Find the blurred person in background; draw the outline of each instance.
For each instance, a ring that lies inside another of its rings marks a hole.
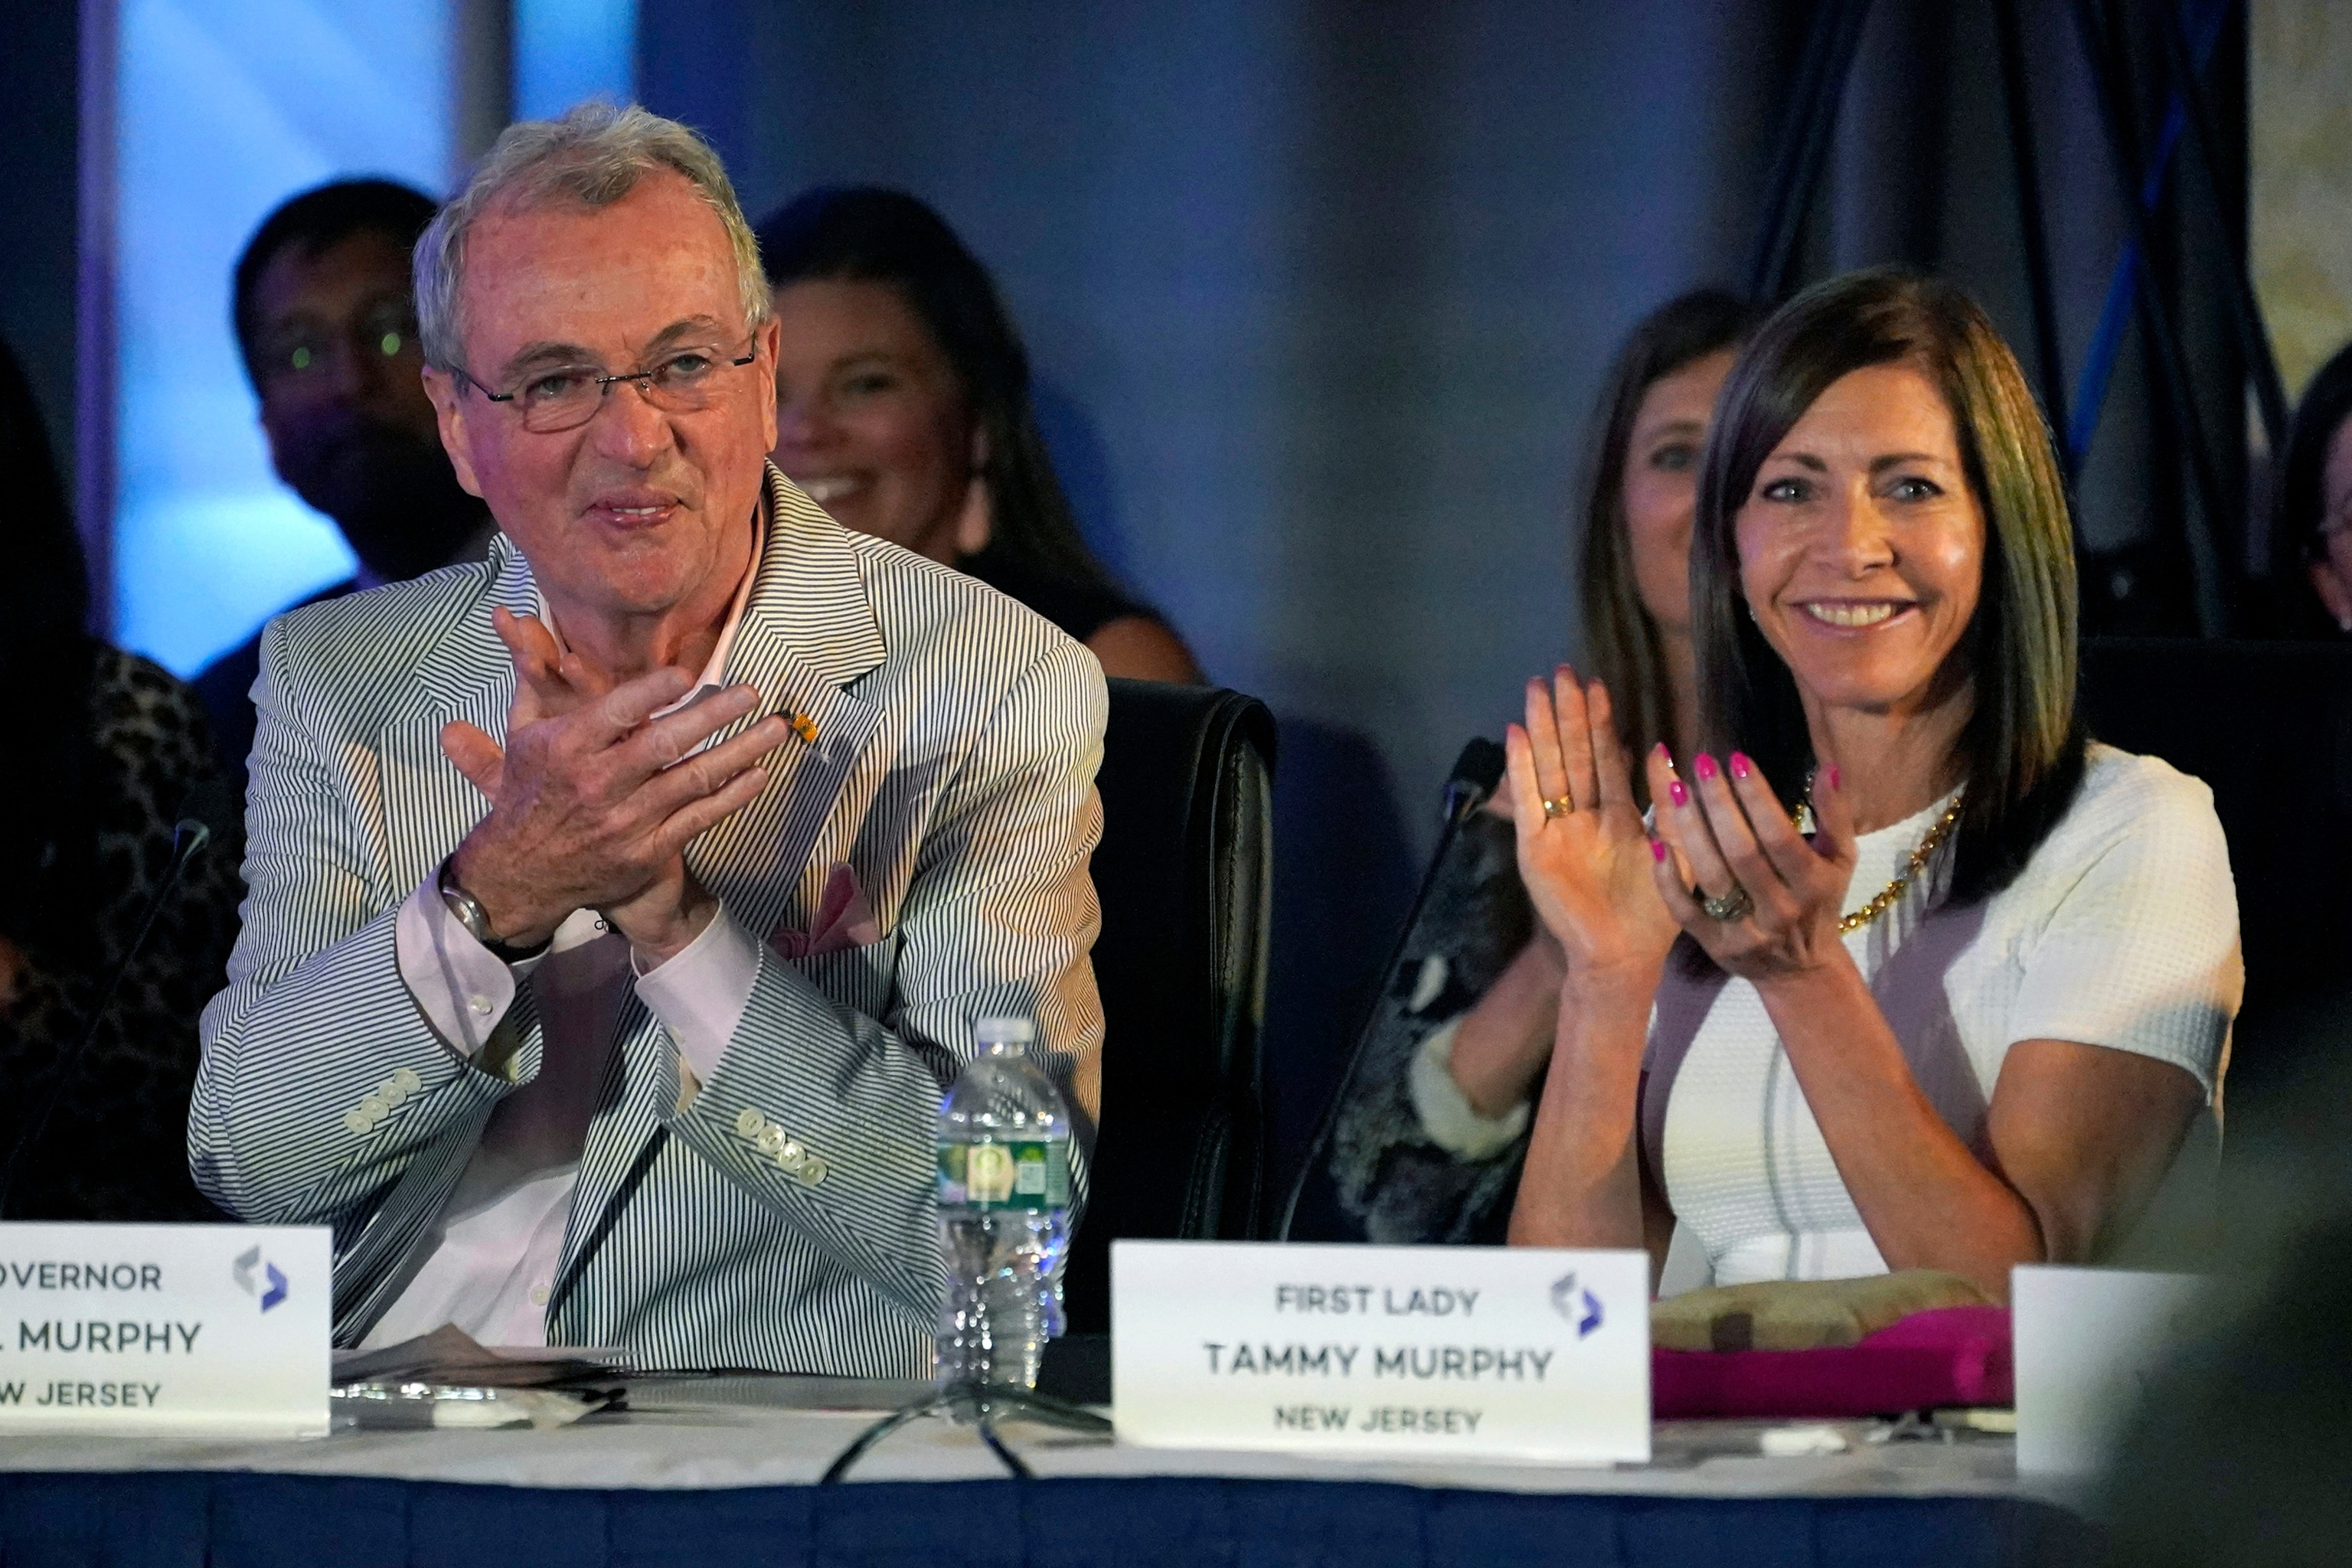
[[[2273,529],[2274,548],[2298,553],[2319,611],[2338,632],[2352,633],[2352,346],[2347,346],[2327,362],[2311,380],[2297,408],[2280,467]],[[2304,624],[2285,629],[2319,631],[2316,616],[2297,616]]]
[[[897,190],[856,187],[813,189],[767,218],[757,230],[781,330],[776,464],[840,522],[963,570],[1038,612],[1090,649],[1110,677],[1197,683],[1202,675],[1184,643],[1159,614],[1124,594],[1084,544],[1032,412],[1028,357],[991,278],[946,223],[921,201]]]
[[[93,1016],[173,858],[174,825],[215,767],[202,710],[192,690],[154,664],[90,637],[84,557],[48,440],[20,366],[0,344],[0,461],[13,477],[12,498],[0,515],[11,570],[0,574],[0,678],[16,704],[0,773],[0,1163],[16,1171],[5,1213],[7,1219],[181,1221],[219,1218],[192,1185],[184,1155],[186,1112],[198,1058],[197,1015],[220,983],[237,924],[238,845],[216,842],[197,853],[91,1037]]]
[[[1696,752],[1697,717],[1687,566],[1699,463],[1718,392],[1738,352],[1764,312],[1721,289],[1698,289],[1672,299],[1638,321],[1618,348],[1596,401],[1580,499],[1578,584],[1584,638],[1591,665],[1622,698],[1614,710],[1624,746],[1636,756],[1663,742],[1684,758]],[[1507,784],[1447,847],[1432,892],[1403,944],[1408,968],[1381,1002],[1356,1068],[1343,1089],[1328,1175],[1342,1204],[1378,1242],[1500,1240],[1496,1202],[1512,1173],[1486,1160],[1459,1160],[1427,1137],[1408,1087],[1411,1074],[1443,1069],[1468,1003],[1493,987],[1541,1009],[1555,1005],[1564,963],[1557,943],[1533,924],[1513,857]]]
[[[359,574],[300,602],[309,604],[486,555],[493,525],[487,508],[459,485],[440,442],[432,405],[424,390],[409,261],[414,246],[437,208],[429,196],[394,182],[371,179],[332,183],[296,195],[264,218],[239,258],[233,279],[233,323],[277,474],[307,503],[333,521],[360,563]],[[250,694],[258,669],[260,634],[212,662],[195,679],[225,770],[241,787],[257,721]]]
[[[2223,1325],[2155,1380],[2092,1514],[2111,1531],[2107,1562],[2118,1568],[2330,1568],[2344,1562],[2352,1534],[2352,1360],[2344,1353],[2344,1281],[2352,1272],[2352,1210],[2337,1209],[2265,1258],[2233,1257],[2231,1272],[2217,1274],[2216,1310]]]
[[[1663,741],[1683,758],[1697,750],[1697,717],[1687,567],[1699,462],[1717,395],[1738,350],[1764,313],[1723,289],[1703,289],[1677,296],[1636,324],[1613,360],[1600,399],[1589,477],[1584,489],[1579,571],[1580,605],[1590,667],[1622,698],[1617,709],[1618,729],[1630,753],[1640,756]]]
[[[2266,1033],[2291,1066],[2243,1096],[2233,1089],[2226,1194],[2230,1222],[2222,1252],[2204,1268],[2210,1285],[2192,1321],[2200,1332],[2151,1380],[2089,1512],[2110,1531],[2109,1562],[2120,1568],[2310,1568],[2344,1562],[2352,1534],[2352,1358],[2344,1353],[2345,1280],[2352,1276],[2352,1060],[2342,1006],[2328,999],[2297,1005]]]

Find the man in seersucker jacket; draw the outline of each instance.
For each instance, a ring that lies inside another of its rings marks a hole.
[[[1101,1013],[1088,956],[1099,916],[1089,877],[1106,689],[1090,655],[1038,616],[965,576],[836,525],[772,468],[776,331],[754,245],[717,157],[688,130],[638,110],[593,106],[509,130],[416,249],[426,381],[456,470],[501,525],[490,559],[287,615],[265,635],[248,816],[246,921],[225,990],[207,1009],[189,1146],[198,1184],[246,1220],[333,1226],[338,1343],[385,1345],[452,1321],[489,1344],[621,1345],[646,1367],[749,1366],[855,1376],[925,1374],[941,1285],[932,1196],[933,1115],[982,1016],[1034,1016],[1044,1062],[1078,1113],[1078,1189],[1098,1105]]]

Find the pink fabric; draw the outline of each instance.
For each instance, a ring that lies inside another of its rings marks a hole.
[[[1778,1417],[1869,1415],[1939,1406],[2010,1405],[2014,1396],[2010,1312],[2004,1308],[1975,1306],[1917,1312],[1849,1346],[1804,1351],[1716,1352],[1653,1350],[1653,1415],[1659,1419],[1723,1416]]]
[[[866,945],[880,939],[879,928],[850,865],[837,862],[833,868],[813,927],[804,932],[780,926],[767,939],[778,953],[788,960],[800,960]]]
[[[759,942],[723,905],[706,929],[684,949],[636,977],[635,993],[664,1026],[698,1085],[714,1081],[758,982],[760,964]]]

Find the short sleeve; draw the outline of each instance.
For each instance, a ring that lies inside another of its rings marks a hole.
[[[2153,759],[2107,754],[2097,766],[2121,775],[2085,781],[2084,795],[2034,859],[2053,855],[2055,866],[2029,865],[2025,876],[2050,875],[2058,885],[2049,916],[2021,955],[2024,971],[2009,1031],[2011,1042],[2047,1037],[2125,1050],[2176,1064],[2194,1076],[2210,1101],[2244,985],[2237,904],[2224,836],[2206,785]]]

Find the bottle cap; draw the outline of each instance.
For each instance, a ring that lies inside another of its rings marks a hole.
[[[975,1021],[975,1040],[983,1048],[992,1045],[1004,1044],[1025,1047],[1034,1043],[1036,1037],[1035,1026],[1031,1019],[1013,1017],[983,1017]]]

